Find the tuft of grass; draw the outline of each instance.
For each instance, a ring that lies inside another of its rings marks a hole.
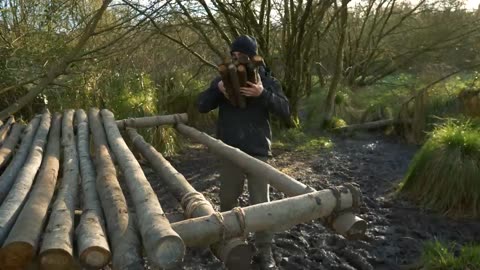
[[[320,136],[314,136],[310,134],[307,134],[300,128],[293,129],[279,130],[275,133],[277,134],[273,143],[273,147],[283,149],[294,151],[313,151],[323,149],[329,149],[333,147],[333,142],[329,138]]]
[[[480,217],[480,130],[479,126],[470,121],[448,120],[443,124],[437,126],[431,134],[429,139],[415,156],[411,163],[400,191],[416,201],[423,207],[439,211],[450,217]]]
[[[438,241],[434,241],[430,242],[427,242],[422,253],[422,259],[424,268],[428,270],[432,269],[439,270],[451,270],[480,269],[480,245],[474,245],[472,244],[462,247],[458,256],[454,256],[454,245],[445,246],[445,245]]]

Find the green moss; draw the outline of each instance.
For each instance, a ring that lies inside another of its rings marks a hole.
[[[478,126],[469,121],[456,121],[450,120],[443,124],[438,126],[431,134],[429,139],[415,156],[411,163],[403,184],[401,191],[424,207],[437,210],[449,216],[456,217],[480,217],[480,130]]]

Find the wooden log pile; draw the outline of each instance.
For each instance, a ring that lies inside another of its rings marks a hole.
[[[151,265],[164,269],[174,269],[183,259],[186,247],[209,246],[214,254],[230,269],[247,269],[252,253],[243,237],[248,233],[266,230],[285,230],[297,224],[319,219],[345,236],[354,237],[365,233],[366,223],[353,214],[362,200],[357,186],[347,185],[317,191],[280,172],[274,168],[185,124],[188,119],[186,114],[115,120],[113,113],[107,110],[89,109],[88,114],[82,110],[51,114],[47,111],[35,117],[26,125],[16,123],[11,116],[0,128],[0,270],[36,268],[43,269],[100,269],[110,264],[113,269],[144,269],[144,257]],[[280,200],[219,213],[214,206],[190,185],[187,179],[137,133],[136,128],[147,128],[167,124],[174,125],[180,134],[207,145],[212,152],[231,161],[250,173],[257,174],[290,197]],[[132,150],[144,157],[158,174],[169,192],[177,199],[184,211],[185,221],[170,223]],[[132,144],[128,146],[122,135],[127,137]],[[77,212],[82,213],[79,219],[74,218]]]

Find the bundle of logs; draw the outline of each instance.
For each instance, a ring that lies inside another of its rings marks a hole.
[[[82,110],[67,110],[63,114],[46,112],[33,118],[26,126],[16,123],[11,116],[0,128],[0,269],[24,269],[33,265],[42,269],[99,269],[111,263],[113,269],[144,269],[143,257],[148,258],[149,264],[165,269],[173,268],[183,260],[186,247],[209,246],[214,254],[230,268],[245,269],[245,263],[250,261],[251,252],[244,239],[247,233],[265,230],[284,230],[297,224],[317,219],[332,227],[335,231],[348,237],[363,236],[367,224],[353,214],[362,200],[358,188],[350,184],[317,191],[280,172],[271,166],[186,125],[187,114],[148,117],[115,121],[113,114],[107,110],[90,109],[88,115]],[[136,128],[153,127],[172,123],[180,134],[206,145],[214,153],[235,163],[249,173],[257,174],[289,198],[219,213],[211,203],[200,193],[158,152],[137,133]],[[170,223],[162,209],[158,199],[134,155],[121,135],[130,137],[131,148],[145,158],[159,175],[165,186],[181,204],[186,220]],[[120,186],[119,177],[125,178],[125,190]],[[130,199],[127,203],[125,195],[128,192]],[[79,221],[74,217],[81,212]]]
[[[233,106],[245,108],[246,104],[246,99],[240,92],[240,87],[244,87],[247,86],[247,81],[256,84],[260,78],[259,77],[258,70],[260,66],[264,66],[264,62],[262,57],[258,55],[253,56],[251,59],[246,55],[242,55],[237,59],[225,58],[224,62],[217,67],[227,92],[228,98]]]

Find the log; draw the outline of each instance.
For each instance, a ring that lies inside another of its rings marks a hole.
[[[87,269],[100,269],[109,263],[111,255],[106,236],[102,210],[100,201],[98,197],[95,185],[96,173],[90,156],[89,133],[87,116],[84,110],[76,110],[77,139],[78,152],[80,163],[81,183],[83,198],[83,204],[80,222],[76,230],[77,247],[79,256],[80,263]]]
[[[14,117],[12,116],[10,116],[5,124],[0,127],[0,145],[1,147],[4,142],[5,138],[6,138],[11,126],[12,126],[15,121]]]
[[[237,67],[237,73],[240,87],[244,87],[247,86],[247,73],[246,66],[241,64]],[[246,106],[246,101],[245,96],[243,96],[239,91],[238,96],[238,100],[240,108],[245,108]]]
[[[76,148],[73,125],[74,110],[66,110],[63,115],[62,120],[62,130],[61,143],[63,147],[63,177],[53,205],[47,226],[45,230],[39,255],[40,266],[45,269],[72,269],[73,265],[73,244],[74,216],[75,208],[77,201],[78,183],[79,173],[78,156]]]
[[[19,172],[13,185],[0,208],[0,243],[3,244],[9,232],[22,208],[22,207],[29,192],[36,174],[41,164],[45,145],[51,122],[51,116],[49,112],[45,112],[42,116],[41,122],[35,136],[30,153],[25,163]]]
[[[164,268],[170,268],[182,261],[185,253],[185,247],[181,238],[172,229],[167,219],[153,190],[145,176],[139,164],[123,139],[115,122],[113,114],[109,111],[104,109],[101,113],[108,141],[125,177],[128,188],[130,194],[136,211],[138,224],[147,255],[150,261],[155,265]]]
[[[25,162],[28,156],[38,128],[40,123],[40,115],[32,119],[25,129],[20,146],[10,163],[9,162],[8,166],[0,177],[0,204],[2,203],[10,190],[18,174]]]
[[[15,124],[14,124],[8,137],[4,142],[4,143],[0,149],[0,170],[1,170],[6,166],[12,155],[15,148],[21,137],[23,131],[25,127],[24,125],[17,123]]]
[[[230,146],[206,134],[184,124],[178,123],[175,128],[182,134],[205,145],[213,152],[235,164],[247,172],[247,173],[259,176],[280,191],[290,196],[294,196],[316,191],[314,189],[301,183],[289,176],[277,170],[272,166],[253,157],[236,148]],[[361,219],[343,219],[354,223],[345,224],[342,226],[333,226],[333,230],[342,227],[342,230],[338,232],[347,237],[361,237],[357,234],[353,235],[354,232],[358,233],[357,227],[358,228],[366,227],[366,222]],[[344,227],[350,228],[345,231]],[[333,220],[328,225],[332,225]],[[364,234],[365,230],[361,233]]]
[[[174,124],[178,122],[186,123],[188,120],[188,116],[185,112],[180,114],[165,115],[157,116],[143,117],[137,118],[133,118],[118,120],[116,122],[119,129],[124,129],[128,127],[137,128],[147,128],[170,124]]]
[[[41,234],[46,220],[48,207],[53,196],[57,180],[59,167],[60,151],[61,114],[54,114],[52,121],[52,127],[49,133],[47,147],[40,170],[35,180],[35,183],[27,201],[24,206],[8,236],[1,250],[1,259],[0,264],[7,269],[26,269],[28,265],[32,262],[37,250]]]
[[[104,211],[107,228],[108,237],[111,245],[113,269],[124,270],[144,270],[141,250],[141,243],[139,238],[134,229],[134,220],[129,212],[125,197],[118,181],[115,166],[110,156],[104,129],[102,125],[98,109],[89,109],[88,121],[93,140],[95,147],[96,184],[97,191]]]
[[[396,123],[397,122],[393,119],[384,119],[386,120],[381,120],[370,122],[358,124],[354,124],[342,127],[339,127],[334,129],[335,131],[348,132],[359,130],[366,130],[370,129],[379,128],[391,125]]]
[[[194,189],[182,174],[177,171],[154,147],[146,142],[142,136],[137,133],[135,129],[128,128],[127,132],[136,150],[140,152],[142,156],[146,158],[153,168],[158,174],[169,190],[173,195],[181,203],[186,218],[206,216],[215,213],[215,210],[208,200]],[[249,266],[252,253],[250,248],[244,240],[228,240],[212,250],[217,257],[224,262],[228,269],[244,269]]]
[[[187,246],[199,246],[207,244],[211,244],[221,240],[242,235],[246,233],[261,231],[277,231],[284,230],[298,224],[308,222],[315,219],[321,218],[325,218],[331,215],[337,210],[343,211],[349,209],[353,206],[355,201],[361,200],[359,191],[351,185],[346,185],[335,188],[340,190],[338,200],[333,189],[327,189],[306,194],[254,205],[243,208],[236,208],[230,211],[221,213],[217,213],[207,216],[190,219],[172,224],[172,228],[181,236]]]
[[[240,90],[240,84],[239,79],[237,73],[237,69],[235,65],[236,64],[230,63],[227,68],[228,70],[229,76],[233,91],[233,96],[229,98],[232,99],[234,99],[236,104],[239,106],[241,106],[240,97],[241,97]]]
[[[223,64],[221,65],[219,65],[218,70],[222,80],[229,100],[233,106],[238,106],[237,100],[235,98],[234,90],[230,78],[227,65]]]

